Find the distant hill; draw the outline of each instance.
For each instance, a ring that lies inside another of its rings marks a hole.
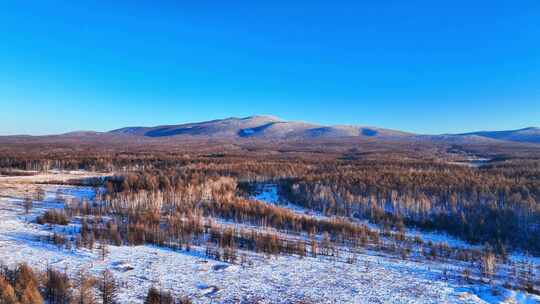
[[[176,125],[168,125],[152,127],[130,127],[114,130],[108,133],[117,135],[120,134],[136,136],[153,137],[193,137],[216,138],[247,138],[270,139],[295,139],[332,138],[355,137],[397,139],[404,137],[413,137],[414,134],[393,130],[372,127],[354,126],[345,126],[341,125],[333,126],[325,126],[303,122],[289,121],[285,121],[273,116],[252,116],[243,118],[230,118],[197,123],[192,123]]]
[[[36,136],[0,136],[0,149],[15,145],[25,145],[26,149],[31,145],[37,149],[61,145],[65,148],[90,149],[96,147],[121,149],[131,147],[146,149],[153,147],[157,149],[222,150],[293,151],[315,151],[322,153],[351,151],[347,157],[355,157],[367,151],[375,153],[388,153],[401,150],[425,152],[425,156],[440,153],[454,153],[460,151],[475,154],[475,150],[501,156],[506,153],[529,153],[526,155],[540,155],[540,128],[533,128],[505,131],[485,131],[457,134],[430,135],[418,134],[376,127],[349,125],[322,125],[306,122],[288,121],[272,116],[250,116],[242,118],[233,117],[202,122],[145,127],[141,126],[127,127],[106,132],[78,131],[58,135]]]
[[[498,131],[483,131],[467,133],[457,134],[463,136],[468,136],[472,135],[477,136],[499,140],[518,142],[536,143],[540,144],[540,128],[534,127],[525,128],[516,130]]]
[[[458,134],[426,135],[417,134],[394,130],[375,127],[347,125],[337,125],[327,126],[295,121],[286,121],[273,116],[252,116],[243,118],[228,118],[203,122],[174,125],[166,125],[151,127],[130,127],[114,130],[107,133],[114,135],[127,135],[154,138],[164,138],[168,137],[183,138],[227,139],[242,138],[293,140],[355,138],[378,139],[401,141],[444,142],[455,144],[478,143],[490,143],[502,141],[540,144],[540,128],[529,128],[505,131],[484,131]]]

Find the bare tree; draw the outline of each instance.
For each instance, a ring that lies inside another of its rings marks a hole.
[[[495,254],[488,249],[486,249],[481,258],[481,270],[484,275],[488,277],[492,277],[495,273],[496,263],[496,258]]]
[[[100,293],[100,297],[102,301],[102,304],[116,304],[117,302],[118,287],[113,275],[109,270],[104,270],[99,278],[98,287]]]
[[[315,239],[312,239],[311,242],[311,253],[312,257],[317,257],[317,243]]]
[[[66,304],[70,303],[71,299],[71,283],[66,273],[62,273],[51,268],[48,268],[46,272],[45,289],[45,296],[49,303],[60,304]]]
[[[92,289],[95,284],[94,278],[89,275],[84,269],[80,269],[74,279],[76,288],[75,293],[73,299],[74,304],[95,304],[96,302]]]
[[[109,252],[108,247],[108,246],[104,240],[103,239],[100,243],[99,250],[102,261],[103,259],[104,261]]]
[[[26,214],[28,215],[33,207],[33,200],[29,197],[25,197],[25,198],[23,202],[23,206]]]
[[[153,287],[151,287],[148,291],[144,304],[174,304],[175,302],[174,298],[171,294],[170,292],[166,292],[162,290],[158,290],[157,288]]]
[[[9,304],[18,304],[17,299],[14,288],[12,286],[1,274],[0,276],[0,303]]]
[[[33,270],[29,266],[25,264],[20,264],[16,271],[15,291],[19,296],[19,304],[41,304],[44,302],[42,297],[39,292],[39,284],[36,276]]]
[[[43,188],[39,187],[40,188],[37,188],[35,195],[35,199],[38,201],[43,201],[45,198],[45,192]]]

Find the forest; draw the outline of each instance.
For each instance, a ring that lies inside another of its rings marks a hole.
[[[292,255],[301,258],[322,256],[352,264],[361,251],[374,250],[397,256],[402,259],[455,260],[472,265],[456,276],[464,280],[492,280],[503,272],[509,275],[504,280],[507,286],[537,293],[540,279],[529,263],[508,264],[508,254],[514,251],[540,256],[540,160],[530,157],[497,157],[477,166],[456,162],[449,156],[435,159],[418,155],[370,155],[365,158],[319,156],[309,153],[292,156],[286,153],[272,155],[225,153],[198,154],[146,151],[103,151],[89,150],[84,153],[8,153],[0,158],[0,167],[5,175],[12,176],[59,170],[80,170],[111,173],[106,177],[67,181],[72,185],[98,186],[101,190],[94,202],[82,200],[67,200],[62,210],[48,211],[36,218],[37,224],[65,226],[72,221],[80,223],[80,230],[74,237],[53,233],[45,241],[64,248],[88,248],[106,255],[108,246],[134,246],[148,244],[186,252],[202,247],[206,256],[216,260],[242,265],[250,262],[245,251],[267,255]],[[71,299],[80,293],[81,284],[51,270],[34,283],[42,293],[28,290],[29,296],[46,298],[65,297],[67,290],[50,290],[50,279],[70,290]],[[4,297],[10,297],[10,303],[40,303],[23,301],[27,291],[18,289],[21,272],[30,272],[27,266],[22,265],[14,270],[4,267],[0,282]],[[279,197],[318,216],[303,214],[287,208],[253,199],[257,187],[269,183],[276,185]],[[436,244],[407,234],[407,229],[443,232],[480,247],[456,248],[443,243]],[[148,292],[148,298],[165,299],[147,303],[187,303],[185,298],[178,299],[154,288]],[[101,291],[105,283],[96,278],[91,282]],[[52,303],[69,303],[62,299]]]
[[[311,155],[305,157],[263,156],[211,155],[195,156],[171,153],[94,153],[89,154],[6,157],[0,158],[0,166],[4,168],[31,170],[61,169],[66,170],[94,170],[115,172],[116,176],[106,181],[110,193],[160,192],[166,196],[173,192],[175,199],[186,200],[178,197],[189,195],[187,201],[202,201],[213,193],[221,204],[231,204],[242,205],[237,193],[249,188],[250,183],[273,182],[279,184],[280,195],[308,209],[339,217],[368,219],[372,222],[397,228],[407,226],[443,231],[474,243],[488,243],[499,251],[504,249],[520,249],[538,253],[540,249],[540,160],[532,158],[508,158],[496,159],[479,168],[460,165],[442,160],[408,159],[393,159],[382,155],[380,159],[352,160],[317,158]],[[250,211],[254,218],[261,216]],[[250,208],[255,205],[243,203]],[[97,179],[96,184],[104,182]]]

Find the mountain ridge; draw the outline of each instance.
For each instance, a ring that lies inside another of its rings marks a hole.
[[[475,135],[494,139],[501,140],[517,142],[523,142],[536,143],[540,144],[540,128],[536,127],[528,127],[514,130],[488,131],[481,131],[465,133],[457,134],[460,135]]]
[[[151,127],[129,127],[112,130],[106,133],[115,134],[125,134],[150,137],[187,136],[229,137],[244,138],[260,138],[283,139],[289,138],[300,139],[336,137],[386,137],[413,136],[416,134],[400,131],[376,127],[353,125],[322,125],[300,121],[286,121],[274,116],[262,115],[256,115],[240,118],[232,117],[219,120],[213,120],[196,123],[190,123],[175,125],[163,125]]]
[[[253,115],[245,117],[231,117],[206,121],[153,126],[134,126],[121,128],[103,132],[98,132],[89,130],[68,132],[63,134],[39,136],[21,136],[13,135],[0,137],[5,138],[54,138],[58,140],[76,138],[97,140],[101,138],[128,139],[133,138],[139,141],[147,139],[158,140],[196,140],[200,139],[209,140],[215,140],[219,139],[231,141],[237,140],[290,141],[305,141],[321,139],[330,139],[335,140],[356,138],[360,139],[388,141],[448,143],[452,144],[513,143],[540,144],[540,127],[529,127],[513,130],[491,131],[480,131],[463,133],[434,135],[414,133],[391,129],[370,126],[354,125],[323,125],[300,121],[288,121],[272,115]]]

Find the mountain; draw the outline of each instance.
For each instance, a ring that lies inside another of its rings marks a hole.
[[[534,127],[522,128],[524,129],[501,131],[483,131],[467,133],[459,134],[457,135],[464,136],[476,136],[498,140],[510,141],[515,142],[521,142],[536,143],[540,144],[540,128]]]
[[[274,116],[251,116],[242,118],[233,117],[202,122],[148,127],[135,126],[118,129],[106,132],[78,131],[58,135],[38,136],[0,136],[0,150],[16,146],[28,149],[43,149],[44,147],[70,149],[92,149],[96,148],[109,149],[179,149],[195,151],[238,151],[242,150],[255,151],[292,151],[300,153],[304,151],[312,151],[316,153],[347,153],[349,157],[357,157],[369,151],[373,153],[392,153],[396,151],[408,151],[409,154],[421,152],[425,155],[453,154],[457,153],[501,155],[515,154],[526,155],[540,155],[540,129],[533,128],[505,131],[484,131],[459,134],[425,135],[375,127],[348,125],[333,125],[329,126],[297,121],[287,121]]]
[[[303,122],[289,121],[285,121],[273,116],[251,116],[243,118],[230,118],[197,123],[192,123],[177,125],[168,125],[152,127],[129,127],[110,131],[109,134],[119,135],[119,134],[135,136],[140,136],[156,138],[167,137],[174,137],[225,138],[246,138],[269,139],[300,139],[333,138],[354,137],[388,139],[396,139],[406,137],[413,137],[414,134],[393,130],[371,127],[338,125],[334,126],[325,126]]]
[[[166,125],[151,127],[129,127],[115,130],[108,132],[111,134],[121,134],[138,136],[153,137],[189,136],[192,137],[223,137],[240,136],[241,130],[246,129],[256,128],[276,122],[280,121],[278,118],[270,116],[252,116],[244,118],[229,118],[195,123],[191,123],[176,125]]]
[[[274,140],[297,140],[350,138],[381,139],[386,140],[431,142],[457,144],[465,144],[469,143],[480,144],[507,142],[533,143],[540,144],[540,128],[529,128],[505,131],[484,131],[458,134],[426,135],[415,134],[401,131],[374,127],[347,125],[337,125],[327,126],[295,121],[286,121],[274,116],[251,116],[243,118],[234,117],[203,122],[174,125],[166,125],[151,127],[130,127],[114,130],[107,133],[113,135],[126,135],[149,138],[172,138],[239,139],[246,138]]]

